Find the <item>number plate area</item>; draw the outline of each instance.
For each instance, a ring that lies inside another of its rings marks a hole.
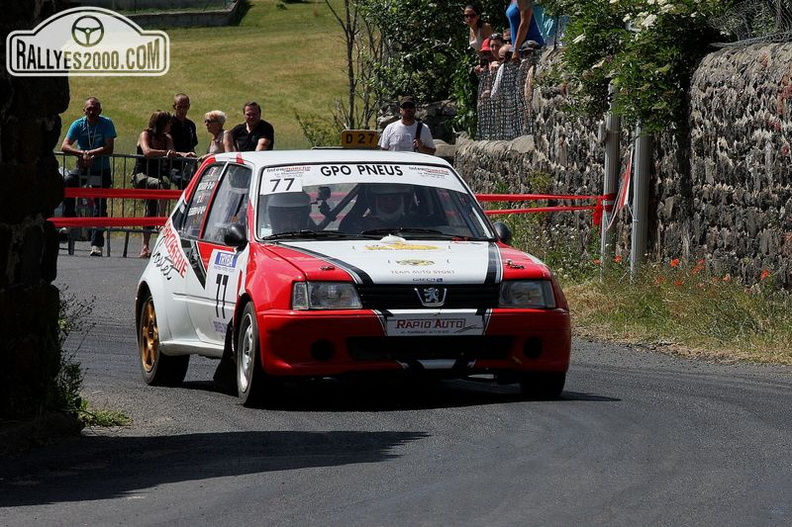
[[[454,336],[483,335],[485,326],[484,317],[473,312],[467,311],[447,311],[442,313],[400,312],[396,311],[392,312],[392,316],[386,317],[386,335],[391,336],[437,336],[441,335]]]

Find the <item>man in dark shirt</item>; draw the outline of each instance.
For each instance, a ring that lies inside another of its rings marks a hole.
[[[174,108],[173,116],[171,122],[170,134],[173,140],[174,151],[187,153],[187,157],[196,157],[195,150],[198,143],[197,132],[195,123],[186,117],[190,107],[190,99],[185,93],[179,93],[174,96],[173,110]],[[174,175],[176,180],[175,182],[180,189],[184,185],[182,184],[187,182],[195,167],[195,163],[186,163],[181,160],[173,160],[171,166],[176,172]]]
[[[269,123],[261,119],[261,107],[257,102],[252,101],[245,103],[243,111],[245,118],[245,123],[236,126],[224,137],[224,144],[226,152],[235,151],[251,151],[272,150],[274,146],[274,127]]]

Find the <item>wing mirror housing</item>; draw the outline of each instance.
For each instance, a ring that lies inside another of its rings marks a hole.
[[[498,239],[498,240],[507,245],[511,243],[512,239],[512,233],[509,227],[505,223],[498,221],[499,222],[494,222],[493,226]]]
[[[224,236],[224,242],[226,245],[234,247],[238,250],[242,250],[246,245],[248,241],[246,235],[245,227],[239,223],[231,223],[226,229]]]

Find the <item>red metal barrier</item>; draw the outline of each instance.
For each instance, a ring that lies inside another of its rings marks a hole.
[[[594,196],[556,195],[546,194],[477,194],[476,197],[479,202],[506,202],[552,200],[567,200],[571,201],[578,200],[596,200],[595,204],[588,205],[566,206],[537,207],[508,209],[485,210],[485,214],[491,215],[548,212],[560,212],[586,210],[593,210],[593,225],[600,225],[603,212],[612,210],[612,202],[615,198],[616,194]]]
[[[512,202],[550,200],[566,201],[585,200],[595,200],[596,204],[568,206],[557,206],[486,210],[486,215],[512,214],[590,210],[594,211],[593,224],[600,225],[603,211],[612,211],[612,201],[616,198],[615,194],[592,196],[558,195],[545,194],[476,194],[478,202]],[[77,188],[65,188],[65,197],[70,198],[89,197],[100,198],[147,199],[164,199],[169,200],[178,199],[182,191],[178,190]],[[69,218],[55,217],[48,219],[57,227],[81,226],[86,227],[163,226],[168,217],[129,217],[125,218],[87,217]]]
[[[182,192],[181,190],[132,189],[93,188],[67,187],[65,191],[65,198],[112,198],[169,200],[178,199]],[[48,219],[56,228],[69,227],[155,227],[164,225],[168,217],[53,217]]]

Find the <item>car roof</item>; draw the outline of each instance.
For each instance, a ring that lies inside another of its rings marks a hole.
[[[350,149],[331,148],[327,149],[297,150],[281,150],[250,152],[232,152],[217,154],[216,159],[222,161],[234,161],[240,158],[245,162],[261,167],[266,166],[290,164],[315,163],[366,163],[381,162],[411,164],[430,164],[451,167],[448,162],[440,157],[412,152],[397,152],[373,149]]]

